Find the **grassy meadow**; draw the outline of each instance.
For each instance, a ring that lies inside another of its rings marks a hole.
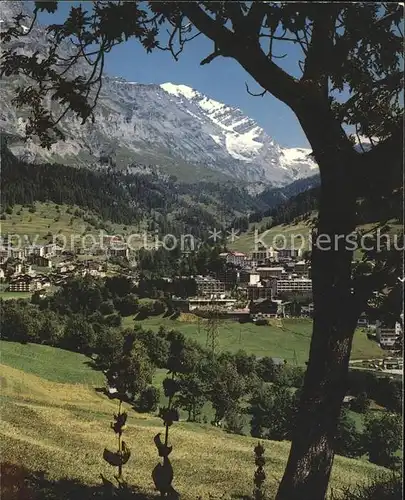
[[[63,205],[58,205],[52,202],[43,203],[39,202],[34,202],[35,212],[31,212],[28,206],[14,205],[11,214],[5,214],[5,219],[1,220],[1,235],[18,235],[23,239],[26,235],[32,243],[40,244],[51,241],[53,237],[66,237],[69,245],[69,251],[71,241],[75,242],[79,245],[80,239],[74,240],[73,235],[77,238],[81,235],[88,234],[96,236],[100,235],[99,223],[108,229],[105,233],[124,235],[135,234],[141,232],[139,226],[132,226],[102,221],[98,215],[75,206]],[[133,246],[137,243],[133,237]],[[88,245],[91,241],[89,238]],[[140,244],[143,242],[139,239]],[[14,239],[13,243],[17,243]]]
[[[1,345],[2,355],[0,370],[2,412],[1,445],[2,461],[24,467],[31,471],[45,471],[49,480],[65,482],[64,500],[88,498],[83,494],[77,497],[77,489],[72,493],[67,490],[72,482],[87,488],[101,483],[100,473],[112,480],[114,471],[102,458],[104,446],[114,450],[116,446],[115,437],[110,428],[110,422],[118,404],[94,388],[100,387],[101,378],[85,361],[83,356],[44,346],[19,345],[2,341]],[[170,442],[173,447],[171,458],[175,473],[173,484],[185,500],[216,498],[240,498],[251,493],[254,469],[253,450],[256,440],[249,437],[231,435],[207,425],[178,422],[170,429]],[[132,449],[132,456],[124,471],[129,482],[136,485],[150,498],[155,496],[151,475],[152,470],[159,460],[152,437],[163,430],[161,420],[152,415],[136,413],[126,404],[129,415],[128,428],[125,432],[126,441]],[[331,485],[337,493],[341,487],[364,483],[383,470],[365,461],[336,457],[332,474]],[[265,441],[267,478],[266,483],[269,499],[273,497],[285,466],[290,443]],[[49,498],[62,498],[61,494],[53,497],[48,490]]]
[[[303,221],[293,222],[275,226],[270,229],[265,231],[260,228],[270,221],[271,217],[265,217],[259,222],[250,224],[247,232],[243,233],[227,246],[232,250],[248,253],[255,250],[255,228],[258,232],[258,236],[268,247],[272,246],[275,248],[287,248],[292,247],[298,249],[302,249],[302,251],[311,250],[311,244],[310,240],[313,221],[313,217],[317,215],[315,211],[309,218]],[[404,227],[396,221],[389,221],[390,228],[388,232],[391,236],[401,233]],[[359,226],[358,229],[367,233],[373,233],[382,225],[378,222]],[[362,252],[360,248],[354,251],[354,257],[359,260],[362,256]],[[364,244],[368,245],[371,243],[366,240]]]
[[[253,323],[240,323],[236,321],[224,320],[219,324],[218,349],[224,351],[236,352],[241,349],[260,357],[266,356],[283,358],[289,362],[303,365],[308,359],[309,349],[312,330],[312,321],[307,319],[284,319],[281,328],[275,324],[266,326],[257,326]],[[145,329],[158,330],[160,326],[178,330],[188,337],[204,345],[206,341],[206,332],[204,320],[199,321],[182,321],[182,316],[176,320],[159,316],[151,317],[141,321],[135,321],[132,316],[123,318],[123,326],[129,328],[136,324],[140,325]],[[384,356],[384,352],[376,342],[368,339],[365,332],[357,330],[354,337],[351,358],[356,359],[365,359]]]
[[[15,292],[1,291],[0,294],[0,299],[6,300],[17,299],[24,299],[28,300],[31,298],[32,294],[31,292]]]

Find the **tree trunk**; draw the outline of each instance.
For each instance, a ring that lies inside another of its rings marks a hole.
[[[357,160],[356,155],[344,139],[340,140],[336,128],[320,118],[321,114],[313,109],[313,114],[308,113],[300,120],[311,144],[321,171],[321,194],[318,219],[318,236],[327,235],[332,241],[329,251],[326,240],[312,241],[312,275],[314,306],[314,319],[309,360],[288,462],[276,498],[278,500],[325,500],[334,456],[334,440],[343,399],[347,389],[348,362],[358,313],[355,307],[351,287],[351,265],[353,252],[348,250],[343,238],[354,231],[356,210],[354,186],[352,179]],[[341,236],[335,243],[336,234]]]

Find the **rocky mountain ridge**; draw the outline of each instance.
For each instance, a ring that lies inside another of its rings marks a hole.
[[[177,85],[169,82],[161,85],[129,82],[120,77],[104,76],[102,91],[96,111],[96,122],[83,124],[71,116],[62,121],[62,127],[67,139],[54,145],[50,151],[42,149],[34,141],[24,142],[16,139],[24,136],[25,120],[24,112],[15,108],[11,102],[15,86],[22,83],[4,79],[0,88],[0,130],[16,137],[10,147],[15,154],[31,162],[50,161],[87,166],[105,162],[113,164],[120,168],[126,168],[134,162],[153,165],[163,172],[174,173],[179,179],[190,178],[198,171],[198,178],[211,178],[218,176],[249,183],[277,186],[284,186],[298,179],[309,177],[318,172],[317,165],[308,157],[310,150],[299,148],[282,148],[252,119],[247,116],[239,109],[219,102],[185,85]],[[13,42],[13,49],[28,53],[45,51],[47,33],[38,25],[25,39]],[[5,28],[20,9],[24,9],[27,16],[31,15],[22,2],[2,2],[0,6],[1,29]],[[31,20],[23,21],[25,31]],[[66,44],[63,51],[70,51],[70,47]],[[83,65],[78,71],[87,71]]]

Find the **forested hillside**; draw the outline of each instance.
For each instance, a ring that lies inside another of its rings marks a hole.
[[[284,197],[284,200],[261,212],[255,212],[250,215],[249,220],[250,223],[261,223],[266,217],[271,219],[266,221],[267,228],[283,224],[288,224],[308,219],[314,211],[318,209],[320,186],[315,186],[288,198]],[[357,224],[362,225],[378,221],[383,222],[390,220],[402,221],[402,211],[403,189],[398,189],[392,196],[381,196],[377,199],[373,196],[362,197],[358,199]]]
[[[53,202],[58,204],[73,205],[96,213],[101,219],[123,224],[147,223],[149,230],[153,231],[177,233],[188,230],[197,236],[202,236],[209,229],[227,224],[237,215],[246,214],[265,208],[265,204],[251,196],[245,188],[229,183],[178,184],[174,178],[153,173],[130,173],[107,168],[98,171],[89,169],[49,163],[34,165],[17,159],[7,148],[3,146],[1,186],[3,212],[15,205],[30,205],[36,202]]]

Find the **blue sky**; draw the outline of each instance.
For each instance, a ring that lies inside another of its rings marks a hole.
[[[251,91],[256,93],[262,90],[237,62],[229,58],[216,58],[208,65],[200,66],[200,61],[213,51],[213,43],[202,35],[187,45],[184,51],[176,62],[170,53],[156,50],[149,55],[138,41],[132,40],[115,47],[106,58],[106,70],[109,74],[122,77],[130,81],[142,83],[161,83],[168,82],[187,85],[217,100],[239,108],[246,114],[257,121],[274,140],[284,147],[310,147],[297,119],[287,106],[270,95],[255,97],[248,94],[245,86],[247,82]],[[64,1],[60,5],[57,12],[52,15],[41,13],[38,20],[44,24],[59,23],[65,20],[72,3],[80,3]],[[292,44],[282,48],[287,53],[287,57],[278,61],[286,70],[294,74],[297,70],[297,53]]]

